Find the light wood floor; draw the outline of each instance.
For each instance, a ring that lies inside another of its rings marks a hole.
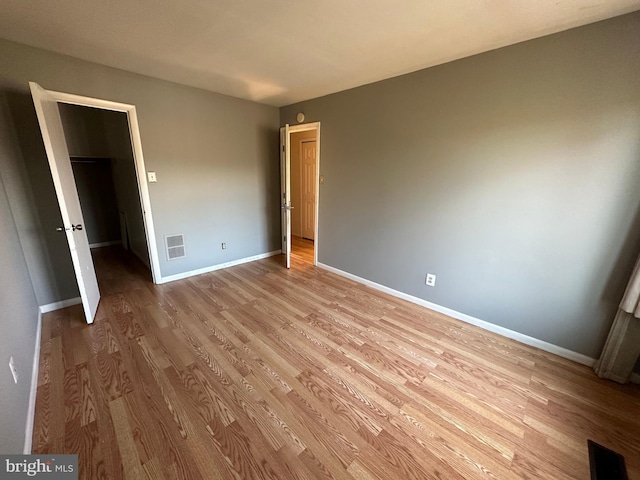
[[[293,258],[296,258],[301,261],[310,264],[314,264],[314,241],[300,237],[292,235],[292,249],[291,254]]]
[[[79,306],[44,315],[33,453],[79,453],[81,478],[130,479],[425,479],[498,478],[589,479],[587,441],[588,437],[625,455],[631,479],[640,479],[640,389],[597,379],[589,369],[372,290],[294,259],[292,271],[283,270],[279,256],[155,287],[148,280],[148,273],[135,264],[123,265],[112,249],[99,249],[96,259],[103,296],[94,326],[85,326]]]

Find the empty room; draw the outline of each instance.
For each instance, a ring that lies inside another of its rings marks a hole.
[[[6,0],[0,22],[0,478],[153,479],[640,479],[640,0],[566,0],[463,2],[259,2]]]

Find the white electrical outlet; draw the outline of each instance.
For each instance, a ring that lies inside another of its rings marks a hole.
[[[12,357],[10,357],[9,366],[10,369],[15,383],[17,384],[18,382],[18,377],[19,377],[17,369],[15,365],[14,358]]]
[[[426,278],[425,284],[428,286],[435,286],[436,279],[436,275],[434,274],[427,273]]]
[[[226,249],[226,243],[223,242],[221,245],[223,251],[224,250]]]
[[[154,171],[149,171],[148,173],[147,171],[148,177],[148,182],[151,183],[156,183],[157,181],[156,172]]]

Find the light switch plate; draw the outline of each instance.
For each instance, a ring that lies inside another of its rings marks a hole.
[[[148,179],[149,183],[156,183],[157,181],[156,172],[152,171],[149,171],[148,174]]]

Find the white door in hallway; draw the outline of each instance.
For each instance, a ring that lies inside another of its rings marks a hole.
[[[303,141],[301,145],[301,187],[302,213],[301,218],[302,222],[302,237],[313,240],[315,239],[316,209],[316,176],[317,172],[316,157],[316,140],[310,140],[308,141]]]
[[[59,228],[60,234],[65,234],[68,243],[81,297],[87,323],[93,323],[100,299],[100,294],[90,250],[86,231],[83,227],[83,218],[60,115],[57,102],[51,92],[42,88],[36,83],[30,82],[31,91],[55,188],[63,223]]]
[[[285,256],[286,268],[290,268],[291,252],[291,208],[290,174],[291,170],[289,125],[287,124],[280,129],[281,141],[281,147],[280,151],[281,157],[281,194],[280,199],[282,216],[281,227],[282,245],[281,250]]]

